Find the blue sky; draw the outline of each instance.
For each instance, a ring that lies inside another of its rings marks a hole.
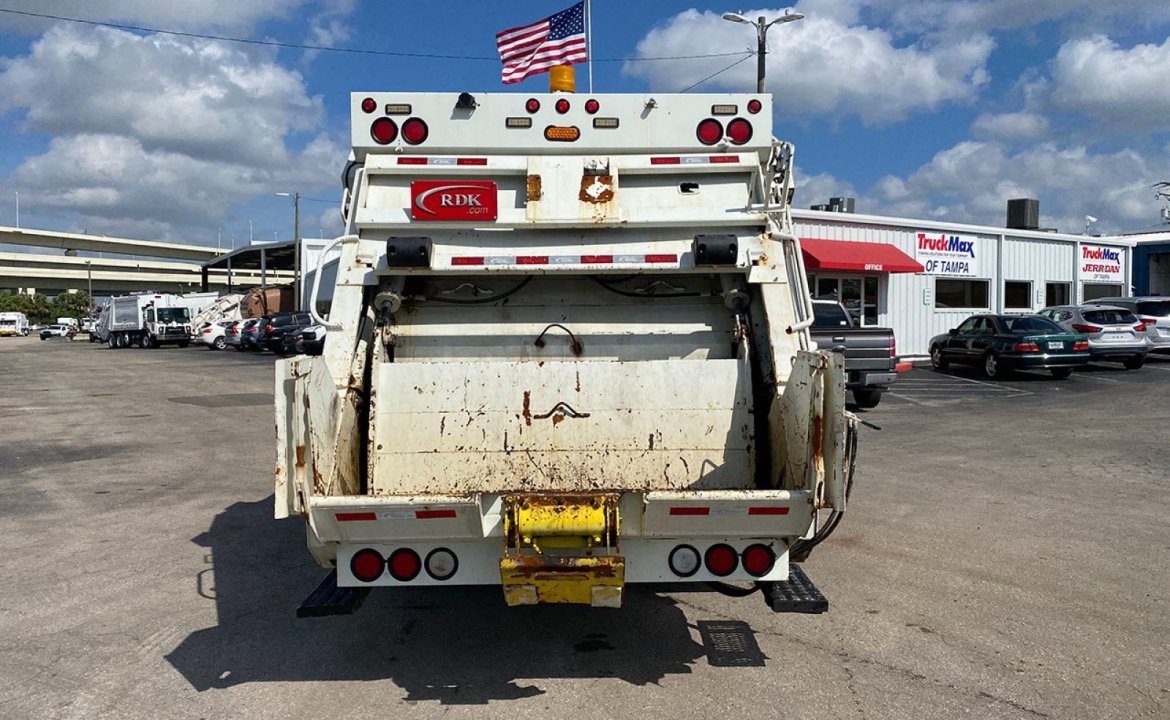
[[[1161,205],[1150,185],[1170,178],[1170,4],[1163,0],[962,0],[811,0],[763,9],[729,5],[595,0],[592,10],[595,92],[675,92],[727,67],[755,47],[754,29],[720,19],[725,10],[776,17],[788,6],[807,17],[769,32],[768,89],[775,97],[775,135],[797,143],[798,207],[825,202],[831,196],[854,195],[858,212],[1002,225],[1008,197],[1039,197],[1042,225],[1079,233],[1087,213],[1099,217],[1095,233],[1155,226]],[[292,203],[274,192],[301,191],[303,235],[336,232],[338,179],[347,151],[349,92],[377,90],[538,92],[547,88],[546,75],[506,88],[500,83],[494,32],[544,17],[571,4],[568,0],[497,3],[462,1],[421,3],[344,0],[194,0],[180,4],[145,0],[0,0],[0,8],[184,33],[347,49],[361,52],[313,51],[0,14],[0,225],[14,225],[18,192],[22,226],[216,245],[292,236]],[[754,56],[695,88],[706,92],[754,90]],[[579,91],[586,88],[584,68],[579,66]]]

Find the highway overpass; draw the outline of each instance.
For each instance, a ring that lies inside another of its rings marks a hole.
[[[180,293],[207,290],[224,290],[261,285],[263,276],[268,284],[292,283],[291,261],[282,256],[291,254],[291,245],[281,253],[273,250],[275,262],[263,263],[258,261],[260,245],[222,255],[218,249],[202,246],[107,237],[0,226],[0,244],[59,249],[61,254],[13,252],[0,252],[0,290],[35,291],[50,295],[71,290],[90,291],[97,296],[150,290]]]
[[[221,250],[205,246],[107,237],[22,228],[0,226],[0,244],[68,250],[162,258],[203,262],[211,260],[221,254]]]

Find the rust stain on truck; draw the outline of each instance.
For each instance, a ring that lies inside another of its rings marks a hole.
[[[539,174],[527,175],[527,202],[537,202],[541,200],[543,196],[542,191],[542,180]]]

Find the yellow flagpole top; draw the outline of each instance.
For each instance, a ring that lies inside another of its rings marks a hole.
[[[575,93],[575,75],[574,70],[571,66],[565,65],[558,65],[549,69],[549,78],[550,92],[556,92]]]

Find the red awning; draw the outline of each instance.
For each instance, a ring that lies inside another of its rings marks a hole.
[[[900,272],[913,273],[924,272],[924,267],[892,244],[802,238],[800,241],[806,269],[813,270],[828,270],[862,272],[896,273]]]

